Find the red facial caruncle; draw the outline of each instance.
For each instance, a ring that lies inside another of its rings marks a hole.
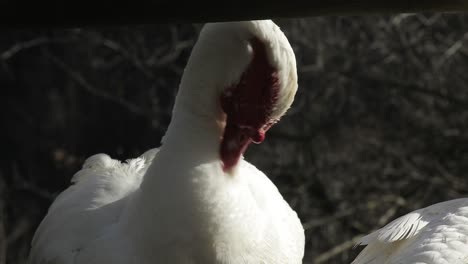
[[[221,107],[226,115],[226,124],[223,137],[220,148],[220,154],[223,165],[223,170],[227,171],[234,167],[251,142],[260,143],[264,140],[266,131],[277,121],[272,116],[273,109],[277,102],[280,86],[277,70],[269,63],[265,44],[257,38],[253,38],[249,41],[252,48],[252,59],[247,68],[242,75],[239,82],[235,85],[225,89],[220,98]]]

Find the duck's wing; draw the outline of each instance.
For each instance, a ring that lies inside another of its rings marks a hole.
[[[352,263],[353,264],[390,263],[395,259],[401,259],[413,257],[419,252],[428,252],[431,245],[438,241],[433,240],[439,233],[443,235],[444,230],[449,231],[454,222],[454,218],[464,218],[464,226],[463,230],[467,230],[468,222],[468,215],[463,216],[459,209],[463,207],[468,207],[468,200],[463,198],[435,204],[409,213],[394,220],[382,228],[375,231],[363,237],[358,243],[358,245],[368,245],[364,249]],[[430,263],[443,263],[436,261],[431,257],[435,261]],[[447,238],[452,234],[447,233]],[[467,233],[462,236],[467,238]],[[442,241],[442,244],[446,243]],[[455,224],[460,225],[460,223]],[[428,246],[428,248],[423,247]]]
[[[303,227],[297,214],[284,199],[278,189],[264,173],[251,164],[244,161],[241,165],[242,174],[246,174],[249,184],[249,188],[259,210],[269,219],[268,223],[271,237],[267,238],[265,242],[270,251],[266,250],[271,258],[273,263],[301,263],[304,255],[305,237]]]
[[[86,160],[81,170],[76,173],[71,180],[72,185],[58,195],[50,207],[46,216],[40,224],[32,240],[29,260],[31,264],[69,264],[73,263],[74,256],[88,243],[104,232],[106,228],[117,221],[128,200],[128,196],[140,187],[143,176],[159,149],[151,149],[139,157],[122,162],[111,158],[105,154],[97,154],[90,157]]]

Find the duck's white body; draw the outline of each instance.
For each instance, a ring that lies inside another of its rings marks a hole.
[[[359,244],[368,245],[351,264],[410,264],[414,263],[423,264],[468,264],[468,198],[463,198],[435,204],[422,209],[417,210],[394,220],[386,226],[364,237]]]
[[[32,264],[93,264],[112,263],[116,264],[191,263],[209,264],[214,263],[302,263],[304,251],[304,231],[296,213],[288,205],[271,181],[260,171],[242,159],[227,171],[220,159],[220,143],[227,120],[217,100],[222,88],[236,82],[247,64],[251,53],[245,35],[250,34],[266,43],[269,59],[278,71],[281,83],[278,101],[273,110],[282,115],[290,105],[297,86],[294,54],[285,37],[273,22],[267,20],[209,25],[205,27],[187,65],[177,98],[171,123],[159,149],[150,150],[138,158],[122,163],[104,154],[98,154],[88,158],[83,167],[72,179],[74,184],[57,197],[38,229],[33,240],[30,258]],[[230,51],[226,57],[219,56],[220,50]],[[287,92],[288,86],[292,86],[292,92]]]

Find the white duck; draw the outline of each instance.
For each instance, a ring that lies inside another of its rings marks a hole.
[[[31,263],[77,264],[182,263],[301,263],[304,252],[304,231],[296,213],[292,210],[273,184],[263,173],[241,157],[251,142],[259,143],[264,139],[265,133],[286,111],[292,103],[297,89],[297,76],[295,55],[286,37],[271,20],[206,24],[202,30],[187,64],[176,100],[170,125],[159,149],[149,150],[138,158],[122,163],[104,154],[97,154],[87,159],[82,168],[72,179],[73,184],[56,198],[35,234],[30,255]]]
[[[408,263],[433,264],[468,264],[468,198],[462,198],[454,200],[438,203],[422,209],[417,210],[394,220],[386,226],[362,238],[359,244],[368,245],[351,264],[404,264]]]

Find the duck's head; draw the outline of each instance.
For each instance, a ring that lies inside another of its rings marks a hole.
[[[258,21],[249,21],[206,24],[201,31],[200,36],[193,50],[182,81],[189,81],[199,89],[191,92],[191,102],[206,102],[206,106],[200,106],[208,112],[212,112],[210,102],[217,102],[213,106],[217,113],[216,118],[224,125],[224,130],[219,151],[224,170],[229,171],[235,166],[251,142],[260,143],[265,139],[265,134],[285,113],[290,107],[294,99],[298,85],[295,55],[286,37],[277,25],[270,20],[260,20]],[[195,98],[202,95],[206,98]],[[204,92],[203,89],[212,89]]]

